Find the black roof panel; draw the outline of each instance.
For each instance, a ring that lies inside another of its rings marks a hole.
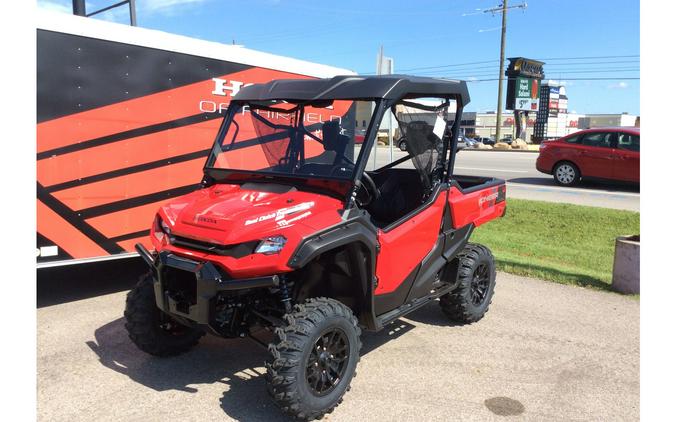
[[[344,75],[323,79],[280,79],[261,84],[255,84],[241,89],[233,99],[241,101],[271,100],[278,99],[301,101],[343,99],[367,99],[382,98],[396,100],[411,95],[423,95],[444,97],[459,96],[464,107],[470,100],[468,90],[465,81],[438,78],[401,75],[364,76],[359,75]]]

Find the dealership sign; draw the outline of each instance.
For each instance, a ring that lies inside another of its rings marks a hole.
[[[508,77],[506,108],[510,110],[531,111],[537,111],[539,108],[539,93],[540,81],[544,76],[543,67],[544,63],[539,61],[519,57],[517,58],[509,58],[510,63],[506,73]]]
[[[521,77],[517,77],[515,87],[515,101],[513,107],[514,110],[537,111],[539,104],[539,80],[535,79]]]
[[[508,59],[510,62],[506,72],[506,76],[523,76],[538,79],[544,79],[543,65],[546,63],[539,61],[520,57]]]

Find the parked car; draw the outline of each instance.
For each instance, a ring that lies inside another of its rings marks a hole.
[[[463,135],[458,135],[457,142],[457,151],[468,148],[474,148],[477,142],[478,143],[479,142],[474,139]]]
[[[471,137],[464,137],[464,140],[467,146],[467,148],[474,148],[475,146],[479,141]]]
[[[458,151],[467,148],[473,148],[477,142],[475,139],[467,138],[462,135],[458,135],[457,148]],[[407,141],[405,135],[399,139],[396,143],[398,147],[401,151],[407,151],[408,146]],[[437,149],[441,152],[440,147],[441,149],[441,144],[437,144]]]
[[[361,144],[364,142],[366,131],[365,129],[358,129],[355,131],[354,140],[354,144],[359,145],[357,144]]]
[[[457,144],[457,149],[458,151],[462,149],[468,148],[473,146],[473,145],[469,139],[462,135],[458,135]]]
[[[513,141],[513,138],[511,137],[503,137],[505,138],[501,138],[499,142],[505,143],[509,145],[511,145]]]
[[[479,137],[475,139],[479,140],[478,141],[486,145],[493,145],[495,144],[495,140],[493,138],[487,137]]]
[[[601,128],[584,130],[553,141],[543,142],[540,146],[540,152],[536,162],[537,171],[552,175],[558,185],[571,186],[576,184],[583,179],[599,179],[638,183],[640,178],[640,155],[639,151],[640,133],[639,128],[615,127],[617,128]]]

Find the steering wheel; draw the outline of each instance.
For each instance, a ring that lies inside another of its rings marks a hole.
[[[374,201],[380,198],[381,193],[377,186],[369,174],[364,170],[361,180],[356,182],[359,188],[363,187],[363,191],[367,192],[367,197],[364,201],[357,195],[355,199],[358,203],[361,208],[368,205]]]
[[[332,176],[339,176],[341,172],[342,173],[346,175],[347,175],[351,174],[354,168],[354,164],[349,162],[350,161],[344,160],[348,162],[343,163],[337,163],[339,164],[333,166],[331,170],[329,175]]]

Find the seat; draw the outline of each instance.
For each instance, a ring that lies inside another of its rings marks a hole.
[[[348,136],[340,134],[340,125],[338,120],[333,120],[324,123],[322,127],[322,138],[324,150],[322,153],[314,157],[307,158],[304,165],[299,169],[303,173],[322,175],[330,175],[334,167],[343,163],[345,150],[350,140]]]
[[[419,176],[417,171],[413,169],[390,168],[380,172],[370,173],[373,179],[378,186],[381,194],[379,200],[370,204],[367,209],[373,219],[376,226],[380,227],[384,227],[392,223],[402,217],[422,204],[423,192],[421,188]]]

